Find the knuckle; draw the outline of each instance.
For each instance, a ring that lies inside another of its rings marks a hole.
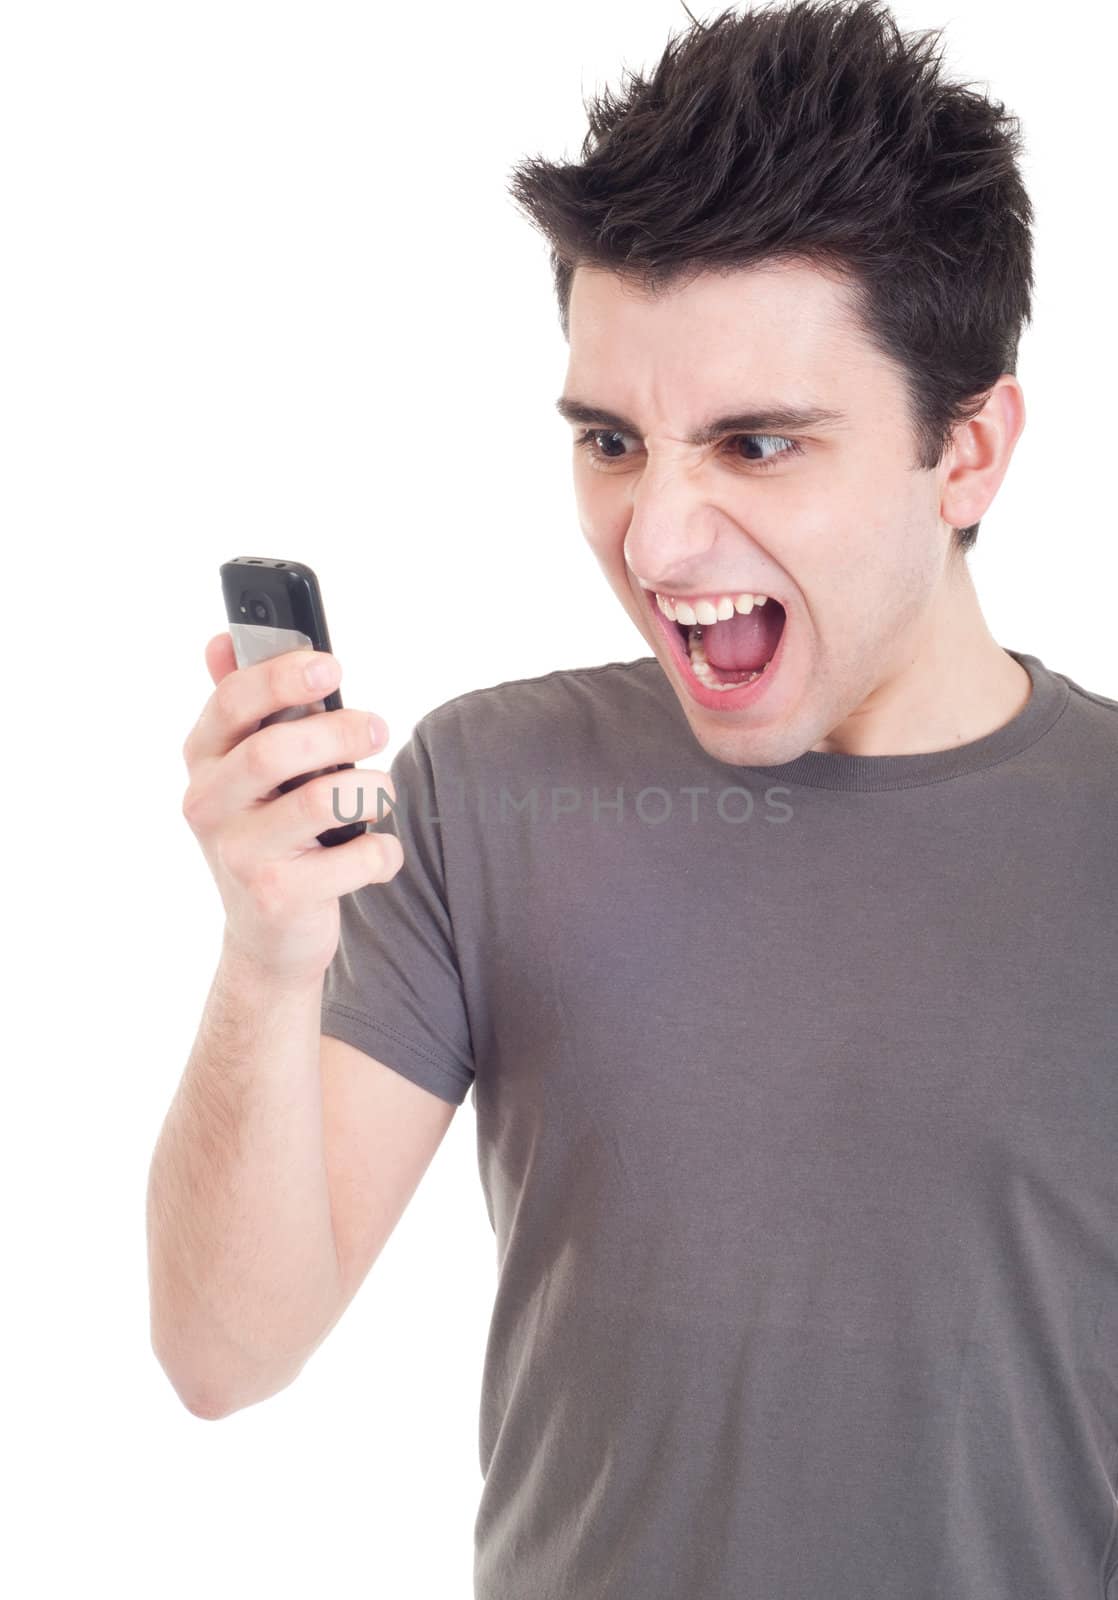
[[[297,807],[301,817],[310,822],[318,823],[327,807],[330,790],[331,777],[312,778],[299,786],[294,792],[297,798]]]
[[[186,789],[182,797],[181,810],[183,817],[192,830],[197,830],[202,823],[205,812],[205,801],[202,791],[191,783]]]
[[[322,739],[319,729],[314,725],[316,718],[298,718],[289,723],[292,746],[292,760],[297,771],[309,770],[321,762],[322,754]]]
[[[237,707],[239,699],[239,670],[234,670],[221,679],[215,687],[213,699],[220,722],[227,727],[234,725],[237,717]]]
[[[288,876],[282,863],[275,861],[266,861],[257,866],[246,885],[247,891],[256,913],[268,921],[281,916],[287,908],[288,888]]]
[[[263,735],[263,729],[244,740],[243,751],[243,758],[248,776],[255,782],[265,782],[271,787],[274,765],[270,746],[272,742],[271,738]]]

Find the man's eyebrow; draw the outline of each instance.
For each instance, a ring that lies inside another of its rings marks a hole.
[[[780,434],[808,429],[838,427],[847,421],[845,414],[829,408],[796,406],[780,403],[771,403],[749,410],[726,414],[711,419],[689,435],[686,442],[695,446],[704,446],[732,433]],[[556,408],[564,419],[571,423],[601,426],[640,437],[640,430],[628,419],[582,400],[563,395],[556,402]]]

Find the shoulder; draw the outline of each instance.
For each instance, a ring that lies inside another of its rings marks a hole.
[[[1100,730],[1118,734],[1118,700],[1084,688],[1065,674],[1059,674],[1068,685],[1073,698],[1080,700]]]
[[[1118,784],[1118,699],[1085,687],[1065,673],[1053,671],[1053,676],[1064,688],[1065,699],[1053,729],[1038,745],[1038,756],[1049,765],[1059,780],[1065,799],[1075,798],[1078,805],[1088,811],[1100,814],[1107,825],[1113,811],[1113,796]]]
[[[1066,712],[1071,716],[1075,729],[1087,740],[1112,756],[1118,758],[1118,700],[1084,687],[1064,673],[1056,673],[1058,677],[1066,684],[1069,692]]]
[[[530,760],[572,758],[601,744],[645,736],[667,717],[677,703],[657,658],[649,656],[630,661],[561,669],[533,677],[510,680],[464,692],[430,709],[416,724],[416,734],[435,759],[452,757],[457,752],[472,763],[492,751],[506,761],[519,755]]]

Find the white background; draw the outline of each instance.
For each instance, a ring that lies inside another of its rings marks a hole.
[[[392,729],[385,767],[422,712],[464,690],[556,669],[649,654],[581,540],[570,486],[570,432],[553,411],[567,362],[543,243],[506,196],[507,170],[526,154],[576,157],[585,127],[581,96],[654,59],[688,17],[673,0],[391,7],[330,3],[36,3],[5,6],[0,35],[0,370],[8,750],[5,896],[10,974],[2,1171],[8,1313],[5,1320],[5,1591],[23,1597],[81,1595],[97,1584],[120,1596],[384,1596],[468,1600],[479,1474],[476,1414],[496,1255],[477,1177],[473,1106],[462,1105],[411,1206],[340,1324],[289,1390],[214,1424],[185,1411],[149,1350],[144,1195],[151,1150],[190,1049],[219,948],[221,901],[179,809],[186,776],[179,749],[211,688],[201,652],[224,623],[217,566],[240,553],[304,559],[319,571],[348,704],[380,711]],[[1112,497],[1113,260],[1109,250],[1114,26],[1107,11],[1064,6],[1060,26],[1030,30],[1007,0],[965,0],[951,9],[898,5],[903,27],[945,27],[948,66],[996,94],[1023,118],[1036,223],[1037,296],[1019,367],[1029,422],[970,562],[992,634],[1092,690],[1118,697],[1112,621],[1118,577]]]

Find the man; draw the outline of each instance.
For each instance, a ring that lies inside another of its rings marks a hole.
[[[246,762],[253,718],[299,685],[237,672],[216,640],[208,658],[220,688],[191,738],[188,810],[226,894],[228,955],[190,1071],[212,1090],[220,1056],[246,1155],[207,1156],[205,1116],[170,1126],[152,1175],[155,1217],[221,1187],[187,1183],[188,1157],[239,1183],[239,1209],[209,1201],[211,1231],[267,1230],[246,1288],[232,1247],[185,1245],[169,1219],[153,1229],[163,1362],[202,1415],[221,1415],[288,1383],[358,1287],[468,1091],[477,1110],[480,1174],[498,1245],[499,1276],[483,1380],[475,1581],[478,1600],[762,1600],[821,1594],[849,1600],[1067,1600],[1118,1596],[1118,704],[990,637],[965,560],[1025,423],[1015,355],[1031,292],[1030,213],[1004,108],[941,79],[928,39],[906,40],[876,4],[798,4],[697,26],[620,99],[596,102],[581,164],[524,163],[512,191],[549,240],[570,360],[558,407],[571,426],[582,532],[652,655],[477,689],[428,712],[391,766],[396,812],[350,846],[301,856],[297,882],[254,796],[298,767],[293,743]],[[220,1328],[185,1297],[186,1265],[231,1310]],[[330,816],[320,779],[298,822],[306,844]],[[339,714],[328,760],[369,753]],[[280,1212],[250,1202],[282,1168]]]

